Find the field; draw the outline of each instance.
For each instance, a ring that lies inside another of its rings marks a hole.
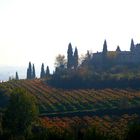
[[[1,84],[10,90],[16,87],[23,88],[27,89],[32,95],[36,97],[39,105],[40,115],[40,120],[43,125],[48,128],[54,128],[60,130],[61,134],[65,129],[74,130],[74,128],[88,128],[88,126],[96,126],[101,132],[105,134],[114,135],[118,137],[118,139],[122,139],[127,130],[127,126],[130,121],[136,119],[140,114],[140,91],[132,89],[106,89],[102,90],[88,89],[71,90],[57,89],[49,86],[44,83],[40,80],[21,80],[17,81],[11,81]]]
[[[128,130],[128,126],[129,122],[130,122],[134,120],[138,117],[136,114],[130,115],[124,114],[124,115],[117,117],[119,116],[113,116],[111,117],[107,115],[105,116],[100,117],[98,116],[92,116],[76,117],[78,116],[72,117],[64,117],[60,118],[58,117],[48,118],[50,117],[45,117],[40,119],[42,124],[49,129],[53,129],[61,134],[63,134],[65,130],[72,131],[79,131],[77,130],[83,131],[83,132],[88,130],[88,128],[91,128],[96,126],[97,130],[98,131],[105,135],[107,135],[111,137],[115,137],[116,139],[120,140],[124,139],[124,137]]]
[[[49,115],[54,114],[63,114],[67,113],[71,114],[72,113],[77,112],[82,114],[82,112],[86,113],[91,112],[100,112],[100,110],[109,111],[107,110],[112,110],[116,111],[117,109],[120,113],[123,110],[133,109],[134,110],[140,107],[140,91],[138,90],[126,89],[127,90],[117,89],[107,89],[101,90],[89,89],[69,90],[58,89],[51,87],[48,86],[41,81],[39,80],[24,80],[20,81],[12,81],[4,83],[1,83],[5,86],[11,89],[15,88],[16,87],[21,87],[26,89],[33,95],[37,98],[39,105],[41,114],[45,114]]]

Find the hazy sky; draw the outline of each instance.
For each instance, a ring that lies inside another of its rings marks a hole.
[[[111,50],[115,50],[117,45],[121,45],[120,46],[122,50],[129,50],[131,37],[133,37],[136,43],[140,42],[140,0],[0,0],[0,65],[27,66],[29,61],[34,62],[36,67],[40,67],[41,63],[43,62],[48,65],[53,68],[56,55],[60,53],[61,54],[66,54],[68,43],[71,42],[73,47],[77,46],[80,54],[86,52],[86,50],[91,50],[94,52],[101,51],[104,39],[107,39],[108,49]]]

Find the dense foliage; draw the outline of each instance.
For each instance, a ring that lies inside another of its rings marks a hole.
[[[38,110],[36,104],[35,98],[29,94],[26,90],[19,88],[17,89],[15,89],[12,91],[8,106],[4,114],[3,121],[3,125],[5,133],[10,137],[19,136],[26,136],[30,132],[30,128],[33,122],[37,119],[38,115]]]

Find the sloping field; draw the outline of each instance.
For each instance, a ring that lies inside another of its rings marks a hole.
[[[128,131],[128,124],[134,120],[139,119],[140,113],[140,90],[125,89],[127,90],[117,89],[108,89],[100,90],[90,89],[68,90],[58,89],[50,87],[45,84],[40,80],[21,80],[19,81],[11,81],[4,83],[2,83],[2,87],[5,87],[5,89],[24,88],[29,91],[29,93],[36,97],[39,105],[40,111],[40,117],[39,118],[42,125],[48,129],[55,132],[59,135],[64,135],[66,131],[76,135],[79,131],[85,134],[89,128],[96,127],[97,131],[101,132],[103,134],[115,139],[122,140],[124,139]],[[0,101],[2,100],[0,97]]]
[[[42,123],[44,127],[52,129],[60,133],[61,134],[65,132],[65,130],[69,131],[71,130],[75,132],[78,130],[81,130],[84,134],[84,131],[88,130],[88,128],[91,128],[96,126],[97,131],[101,132],[102,134],[107,135],[110,137],[114,138],[113,140],[117,139],[115,140],[123,140],[128,130],[128,126],[129,122],[131,122],[136,119],[137,119],[138,116],[134,114],[133,115],[129,115],[125,114],[121,116],[112,116],[112,117],[105,115],[107,116],[98,117],[100,116],[89,116],[77,117],[79,116],[71,117],[61,117],[63,118],[56,117],[50,118],[48,117],[40,118],[41,122]]]
[[[93,116],[95,112],[99,112],[95,114],[100,116],[100,113],[106,112],[102,115],[110,114],[114,111],[122,112],[122,114],[128,113],[131,112],[131,114],[135,113],[139,110],[140,106],[140,91],[136,90],[128,89],[124,90],[120,89],[108,89],[100,90],[90,89],[68,90],[58,89],[50,87],[45,84],[40,80],[21,80],[19,81],[13,81],[7,82],[2,84],[10,89],[12,89],[16,87],[21,87],[26,89],[33,95],[37,98],[39,104],[40,110],[40,112],[42,115],[55,116],[59,115],[59,117],[63,116],[74,116],[79,114],[83,114],[82,116],[86,115],[86,114],[90,115],[90,112]]]

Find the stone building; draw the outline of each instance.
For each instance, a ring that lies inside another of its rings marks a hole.
[[[121,51],[120,47],[118,45],[116,51],[108,51],[107,48],[107,44],[105,39],[103,46],[103,51],[101,52],[93,53],[92,56],[92,63],[96,65],[96,64],[99,65],[103,65],[107,63],[116,64],[140,64],[140,44],[134,44],[133,38],[131,41],[130,50],[131,51]]]

